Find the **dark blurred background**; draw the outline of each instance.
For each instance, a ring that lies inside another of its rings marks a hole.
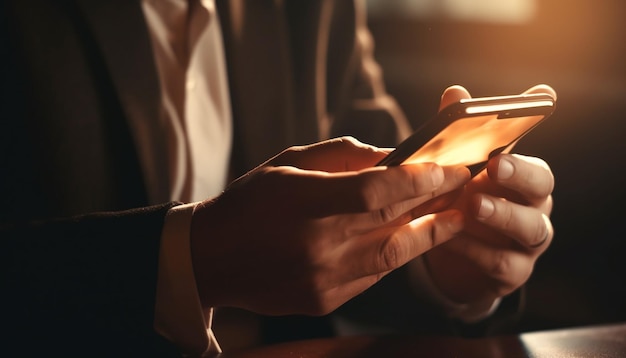
[[[519,93],[538,83],[546,83],[554,87],[558,94],[557,110],[551,118],[522,140],[515,152],[544,158],[551,166],[556,178],[555,205],[552,218],[556,233],[552,246],[540,259],[528,284],[527,307],[520,330],[525,331],[626,321],[626,238],[623,230],[626,175],[626,115],[626,0],[368,0],[369,23],[376,45],[376,57],[384,71],[388,91],[395,96],[415,127],[436,112],[441,93],[449,85],[462,84],[475,96]]]

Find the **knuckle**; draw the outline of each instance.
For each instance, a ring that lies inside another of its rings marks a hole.
[[[383,191],[380,184],[376,181],[371,179],[367,178],[363,178],[360,184],[361,187],[359,199],[361,201],[361,205],[365,211],[372,211],[377,209],[381,206],[378,204],[382,201]]]
[[[513,208],[509,205],[498,205],[498,201],[494,201],[495,209],[495,213],[500,212],[500,216],[502,220],[502,228],[506,231],[512,230],[514,227],[516,218],[514,214]]]
[[[355,138],[351,136],[340,136],[342,137],[338,137],[330,139],[326,142],[332,144],[333,147],[338,148],[342,148],[346,150],[349,150],[363,146],[364,145]]]
[[[512,264],[510,255],[508,255],[506,251],[502,250],[498,250],[495,254],[493,264],[491,268],[489,273],[492,277],[496,278],[500,278],[500,279],[508,277],[510,273],[512,268]]]
[[[278,195],[283,192],[292,192],[293,186],[293,177],[286,172],[284,168],[278,167],[264,167],[259,169],[259,180],[261,184],[265,189],[274,194]]]
[[[288,153],[297,153],[302,151],[306,149],[307,147],[305,146],[296,145],[289,147],[283,151],[283,154]]]
[[[280,179],[284,177],[283,169],[279,167],[269,166],[264,166],[255,170],[255,173],[260,176],[267,179],[276,180]]]
[[[278,155],[267,163],[275,166],[288,165],[286,164],[297,162],[298,157],[299,153],[304,152],[307,146],[292,146],[285,149]]]
[[[424,186],[425,181],[420,175],[416,175],[414,172],[410,171],[408,167],[401,166],[397,168],[397,172],[396,174],[398,178],[396,180],[399,185],[403,185],[406,189],[407,193],[412,196],[418,196],[424,194],[426,194],[429,190],[431,195],[436,194],[429,189]]]
[[[352,136],[342,136],[338,138],[338,143],[351,147],[357,146],[361,144],[357,139]]]
[[[381,245],[379,252],[378,258],[378,262],[376,266],[379,273],[391,270],[396,268],[400,266],[404,261],[405,253],[402,245],[400,245],[399,235],[395,234],[388,237]]]
[[[407,173],[406,182],[411,184],[410,189],[411,190],[410,194],[413,196],[428,195],[432,199],[438,196],[438,193],[436,189],[430,185],[425,185],[425,183],[430,183],[430,181],[426,181],[422,178]]]
[[[387,206],[377,210],[373,211],[372,214],[373,218],[373,222],[376,224],[384,224],[389,222],[395,219],[397,215],[396,212],[393,207],[389,206]]]

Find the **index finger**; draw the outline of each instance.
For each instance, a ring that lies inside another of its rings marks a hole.
[[[423,197],[425,201],[438,193],[437,189],[444,187],[448,190],[461,186],[470,178],[466,168],[443,168],[431,162],[391,167],[374,167],[355,172],[330,173],[322,172],[304,171],[296,168],[286,167],[273,168],[272,171],[278,171],[284,174],[292,172],[298,179],[276,184],[288,188],[287,195],[299,197],[301,201],[308,204],[305,209],[315,216],[322,217],[339,214],[360,213],[375,211],[412,198]]]

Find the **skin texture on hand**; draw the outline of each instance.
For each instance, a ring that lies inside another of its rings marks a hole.
[[[385,274],[451,238],[463,228],[464,218],[459,210],[453,209],[422,216],[414,220],[410,210],[434,197],[459,188],[469,180],[469,171],[463,167],[442,167],[429,163],[391,167],[373,167],[388,152],[362,144],[350,138],[340,138],[308,146],[290,148],[232,183],[222,195],[197,207],[192,220],[191,236],[192,258],[201,301],[205,307],[233,306],[264,314],[326,314],[380,280]]]
[[[466,220],[465,229],[453,239],[426,254],[425,260],[434,282],[446,296],[459,303],[468,303],[496,299],[512,292],[524,284],[531,275],[535,262],[550,245],[554,232],[549,216],[552,209],[552,191],[554,187],[554,177],[548,165],[541,159],[519,155],[501,154],[490,160],[485,171],[481,172],[467,184],[459,197],[451,204],[438,205],[437,210],[456,208],[464,213]],[[453,86],[443,93],[440,109],[460,99],[470,97],[469,93],[461,86]],[[556,93],[549,87],[542,85],[529,89],[527,93],[548,93],[556,99]],[[421,208],[423,212],[433,208]]]

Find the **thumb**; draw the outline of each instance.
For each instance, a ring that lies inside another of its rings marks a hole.
[[[458,102],[463,99],[467,99],[471,98],[470,93],[462,86],[458,85],[454,85],[445,89],[441,97],[439,108],[439,111],[443,110],[443,109],[452,104]]]

